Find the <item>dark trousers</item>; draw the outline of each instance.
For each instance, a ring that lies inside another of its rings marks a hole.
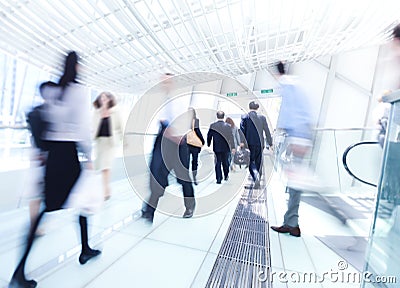
[[[81,173],[81,169],[75,142],[54,142],[49,142],[49,151],[46,164],[45,178],[44,184],[45,204],[47,212],[54,211],[62,208],[71,191],[72,188],[78,179]]]
[[[158,205],[159,200],[164,194],[165,188],[169,185],[168,180],[168,176],[172,170],[174,170],[178,183],[181,184],[184,197],[184,204],[187,209],[194,209],[195,205],[194,191],[189,174],[189,152],[188,145],[184,142],[177,144],[165,137],[160,137],[159,141],[156,140],[152,154],[152,158],[150,166],[150,186],[151,194],[149,200],[143,206],[143,212],[153,215]]]
[[[198,165],[198,157],[201,150],[201,148],[190,145],[188,145],[189,153],[189,157],[191,154],[192,158],[192,159],[191,163],[192,171],[197,171]]]
[[[81,172],[81,169],[77,154],[76,143],[72,142],[49,142],[49,152],[46,164],[45,185],[45,189],[44,193],[45,197],[45,209],[40,213],[30,229],[24,253],[13,275],[13,278],[20,279],[24,279],[25,275],[24,271],[26,262],[34,241],[36,231],[45,212],[55,211],[61,209],[69,194],[72,188],[76,182]],[[82,252],[86,252],[90,248],[88,244],[87,218],[83,216],[79,216],[79,221],[81,234]]]
[[[221,164],[223,169],[224,175],[224,177],[227,178],[229,173],[229,169],[228,154],[230,152],[215,152],[216,159],[215,166],[215,170],[217,183],[222,181],[222,175]]]
[[[262,173],[262,168],[261,170],[262,164],[262,155],[263,147],[258,145],[249,145],[248,147],[250,151],[250,159],[249,170],[251,175],[253,179],[253,181],[259,181],[261,177]]]

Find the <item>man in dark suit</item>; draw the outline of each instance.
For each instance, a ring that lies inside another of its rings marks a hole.
[[[245,139],[241,139],[244,144],[245,140],[250,151],[250,161],[249,170],[254,182],[254,189],[258,189],[260,185],[261,171],[262,157],[263,149],[265,146],[265,139],[263,133],[265,133],[266,138],[267,142],[270,147],[272,146],[272,140],[271,136],[265,116],[256,114],[260,105],[253,101],[249,103],[250,112],[242,117],[240,128],[242,135]]]
[[[224,122],[225,113],[222,111],[217,111],[217,118],[219,120],[211,124],[207,136],[207,144],[209,148],[213,139],[213,150],[215,154],[216,158],[215,168],[217,184],[221,184],[222,179],[222,175],[221,166],[222,164],[224,175],[224,179],[228,181],[229,175],[229,167],[228,156],[231,151],[234,147],[234,143],[232,131],[231,127],[228,123]]]

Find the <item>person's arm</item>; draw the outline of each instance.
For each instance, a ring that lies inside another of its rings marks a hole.
[[[240,139],[239,130],[236,126],[233,131],[234,131],[234,135],[235,149],[239,146],[241,142]]]
[[[99,114],[97,109],[96,108],[93,112],[92,116],[91,127],[91,139],[93,140],[97,138],[98,130],[99,132],[100,120]]]
[[[246,138],[245,138],[247,126],[246,117],[244,117],[246,116],[242,117],[240,127],[240,138],[241,146],[243,146],[242,144],[246,143]]]
[[[79,139],[80,137],[79,145],[82,151],[85,155],[88,161],[91,162],[92,159],[91,154],[92,150],[91,127],[92,127],[90,113],[90,97],[89,92],[87,88],[80,85],[73,85],[69,97],[65,97],[65,101],[71,101],[70,105],[74,107],[73,109],[76,109],[75,113],[73,113],[74,117],[77,117],[76,122],[78,131],[77,132]],[[71,97],[72,94],[75,97]]]
[[[228,144],[230,148],[230,150],[236,149],[235,148],[235,146],[234,139],[231,126],[228,124],[226,124],[226,133],[225,133],[227,137]]]
[[[212,126],[210,126],[210,127],[207,134],[207,146],[210,147],[212,138],[213,137],[212,133],[213,134]]]
[[[123,131],[122,116],[120,112],[118,105],[116,108],[115,106],[115,113],[114,117],[116,122],[115,129],[118,135],[118,140],[121,142],[123,142]]]
[[[266,139],[269,146],[272,147],[272,139],[270,131],[268,127],[268,125],[265,117],[264,116],[260,117],[262,118],[263,126],[263,130],[266,136]]]
[[[196,119],[195,121],[194,130],[196,134],[199,138],[201,141],[203,146],[205,143],[205,141],[199,127],[199,119]]]

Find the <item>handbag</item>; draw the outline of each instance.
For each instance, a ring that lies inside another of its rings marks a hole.
[[[84,214],[89,215],[94,214],[100,210],[103,204],[104,200],[102,192],[102,181],[101,174],[96,172],[95,170],[83,169],[80,176],[71,191],[63,208],[74,208],[80,210]]]
[[[202,142],[194,130],[194,119],[192,122],[192,130],[187,133],[186,138],[187,144],[197,147],[201,148],[203,146]]]

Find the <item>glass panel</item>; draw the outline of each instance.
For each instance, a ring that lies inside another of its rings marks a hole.
[[[376,142],[376,130],[350,129],[339,129],[337,130],[317,130],[316,133],[312,158],[312,165],[316,174],[326,189],[333,193],[361,193],[369,196],[376,194],[376,188],[372,186],[362,183],[353,178],[345,169],[343,163],[343,154],[349,146],[362,142]],[[365,144],[352,148],[347,156],[347,164],[350,170],[359,178],[370,183],[377,184],[379,176],[382,156],[382,150],[377,142],[376,144]]]
[[[400,273],[400,267],[399,263],[400,255],[400,249],[397,247],[400,242],[400,211],[399,207],[400,201],[400,141],[399,137],[400,127],[400,102],[396,102],[392,106],[384,152],[382,171],[378,188],[375,215],[371,232],[366,262],[365,271],[369,271],[375,276],[386,276],[386,279],[392,279],[387,277],[395,276],[399,277]],[[380,283],[371,283],[364,281],[362,287],[393,287],[388,284],[383,285]]]

